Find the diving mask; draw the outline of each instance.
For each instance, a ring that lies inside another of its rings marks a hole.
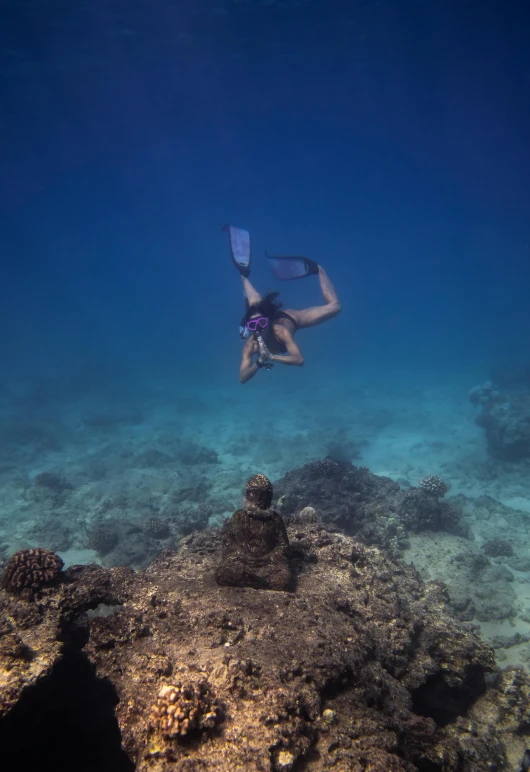
[[[240,325],[239,329],[240,337],[243,340],[249,339],[250,335],[260,331],[264,329],[268,326],[269,322],[268,317],[264,316],[249,320],[245,325]]]
[[[261,317],[249,320],[246,325],[250,332],[256,332],[260,329],[265,329],[269,323],[269,319],[265,315]]]

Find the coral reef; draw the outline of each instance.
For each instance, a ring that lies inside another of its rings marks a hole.
[[[510,556],[514,555],[514,549],[511,543],[506,540],[499,537],[495,537],[484,542],[481,549],[490,557]]]
[[[184,737],[191,732],[214,728],[222,720],[222,710],[207,681],[202,680],[197,683],[191,683],[172,685],[164,685],[159,692],[156,703],[151,710],[150,723],[152,728],[166,738]]]
[[[192,507],[183,507],[176,512],[174,518],[175,526],[182,535],[187,535],[197,530],[204,530],[208,525],[209,520],[213,513],[212,507],[206,503],[202,503]]]
[[[451,503],[440,501],[440,496],[421,487],[420,489],[410,489],[404,493],[398,506],[400,520],[406,529],[412,532],[418,532],[432,530],[454,530],[459,524],[461,515],[459,509]]]
[[[145,533],[148,535],[158,539],[167,539],[170,535],[170,531],[169,524],[165,521],[158,518],[150,518],[146,521],[145,528]]]
[[[509,461],[519,460],[530,457],[530,392],[503,394],[490,381],[480,386],[474,387],[471,391],[469,397],[471,403],[482,408],[476,419],[477,424],[485,429],[488,451],[492,457]]]
[[[285,590],[291,588],[292,578],[289,563],[289,544],[286,529],[281,516],[270,507],[273,495],[272,483],[262,474],[251,477],[245,488],[245,508],[236,511],[224,525],[222,531],[222,556],[216,571],[216,580],[220,585],[224,585],[274,590]]]
[[[43,472],[35,476],[33,483],[33,488],[28,491],[28,497],[40,504],[47,505],[53,508],[60,506],[64,503],[68,494],[73,490],[73,486],[62,476],[53,472]]]
[[[24,595],[31,599],[46,585],[56,582],[62,570],[64,563],[62,559],[52,551],[42,548],[32,548],[16,551],[7,562],[2,578],[1,585],[7,592],[17,595]]]
[[[114,549],[119,540],[116,530],[110,527],[102,525],[96,525],[88,532],[88,546],[102,556],[106,555]]]
[[[430,475],[420,480],[420,488],[430,495],[436,498],[443,498],[446,494],[448,490],[447,484],[437,475]]]
[[[22,742],[25,767],[126,772],[184,772],[191,769],[253,772],[301,769],[446,772],[514,769],[524,754],[530,707],[530,679],[520,670],[496,672],[492,652],[469,626],[458,624],[448,614],[444,589],[437,582],[424,586],[414,569],[321,524],[295,524],[287,530],[298,584],[295,594],[218,586],[214,577],[221,547],[220,531],[208,531],[188,537],[177,555],[166,551],[145,572],[89,566],[68,568],[60,585],[36,605],[0,590],[0,739],[5,769],[19,768]]]
[[[320,521],[331,523],[369,544],[373,544],[396,551],[407,546],[407,530],[416,531],[454,529],[460,519],[460,513],[452,503],[440,501],[440,498],[420,488],[401,489],[399,484],[385,477],[375,475],[363,467],[357,467],[348,462],[339,462],[326,458],[292,471],[275,483],[278,509],[288,520],[297,516],[306,506],[318,510]]]
[[[296,515],[294,517],[295,520],[299,520],[301,522],[310,523],[314,523],[318,522],[318,516],[317,512],[314,508],[310,506],[306,506]]]
[[[473,387],[469,393],[469,401],[474,405],[489,406],[497,402],[502,402],[503,398],[497,387],[492,382],[488,381],[483,384]]]

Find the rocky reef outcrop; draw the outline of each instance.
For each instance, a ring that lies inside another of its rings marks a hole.
[[[179,552],[165,552],[144,571],[90,566],[67,568],[53,586],[44,585],[32,601],[0,590],[0,739],[5,769],[101,770],[150,772],[318,770],[347,770],[444,772],[516,769],[524,751],[530,720],[530,681],[521,670],[496,671],[492,653],[471,627],[456,623],[448,613],[444,588],[437,583],[424,584],[414,569],[321,523],[293,522],[288,526],[289,562],[296,586],[290,593],[218,585],[214,576],[223,552],[219,529],[187,536]]]
[[[276,505],[281,514],[288,520],[300,520],[300,513],[307,507],[313,508],[321,522],[332,524],[369,545],[376,545],[397,552],[407,546],[407,532],[415,532],[459,529],[460,509],[452,501],[441,501],[448,487],[440,478],[431,476],[424,479],[418,488],[401,489],[399,484],[388,478],[371,473],[367,468],[355,466],[347,461],[341,462],[326,458],[305,465],[288,473],[275,483]]]
[[[477,424],[485,429],[488,451],[493,458],[509,461],[514,461],[530,458],[530,391],[503,393],[492,382],[487,382],[472,389],[469,396],[470,402],[482,409],[476,419]]]

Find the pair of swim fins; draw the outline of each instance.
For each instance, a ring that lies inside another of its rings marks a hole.
[[[291,280],[301,278],[311,274],[317,274],[319,269],[318,264],[307,258],[300,256],[271,256],[266,252],[274,277],[278,280]],[[248,277],[250,273],[251,259],[251,244],[250,235],[247,230],[232,226],[224,225],[223,230],[229,232],[230,248],[233,262],[241,275]]]

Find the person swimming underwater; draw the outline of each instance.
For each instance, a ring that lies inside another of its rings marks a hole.
[[[246,310],[240,325],[240,337],[245,340],[242,353],[239,375],[240,383],[245,384],[261,369],[269,370],[276,364],[299,366],[304,365],[304,358],[294,338],[297,330],[315,326],[336,316],[342,310],[337,294],[324,268],[313,261],[303,257],[274,257],[267,255],[275,277],[281,280],[289,280],[317,274],[325,304],[300,310],[284,309],[278,299],[278,292],[272,292],[263,297],[258,293],[249,280],[251,258],[250,237],[248,231],[230,226],[224,226],[230,235],[230,244],[233,262],[241,275],[246,303]]]

